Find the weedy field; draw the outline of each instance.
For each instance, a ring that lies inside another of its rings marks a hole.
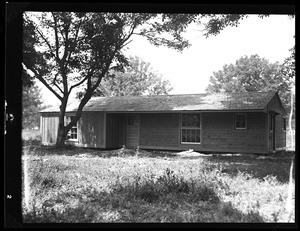
[[[253,222],[257,223],[270,222],[295,222],[294,208],[291,213],[287,209],[287,203],[290,166],[294,153],[281,153],[269,156],[253,155],[204,155],[192,153],[160,152],[124,149],[108,151],[103,151],[91,149],[73,148],[62,150],[46,147],[24,148],[23,161],[27,169],[27,181],[29,190],[26,194],[27,201],[23,200],[23,221],[28,223],[45,222],[89,223],[108,222],[207,222]],[[291,204],[295,203],[294,187]]]

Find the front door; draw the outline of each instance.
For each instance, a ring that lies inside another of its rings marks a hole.
[[[126,138],[126,146],[132,148],[139,146],[139,115],[135,114],[131,114],[127,116],[127,121]]]
[[[269,113],[269,150],[275,151],[276,147],[275,146],[275,114],[271,113],[270,115]]]

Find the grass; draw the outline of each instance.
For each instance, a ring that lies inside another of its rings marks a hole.
[[[184,156],[171,152],[148,152],[141,149],[138,154],[135,150],[124,149],[111,151],[103,151],[77,148],[57,152],[54,148],[42,148],[27,149],[30,191],[30,202],[28,208],[23,205],[24,222],[68,222],[92,223],[105,222],[246,222],[288,222],[285,205],[287,198],[288,176],[292,154],[283,156],[279,155],[269,156],[245,155],[231,155]],[[291,220],[294,221],[294,212]]]
[[[60,150],[50,147],[39,147],[40,137],[38,132],[24,131],[23,136],[24,144],[23,161],[27,161],[27,171],[29,188],[28,205],[23,200],[23,218],[25,223],[72,223],[133,222],[214,222],[252,222],[256,223],[271,222],[295,222],[295,213],[293,208],[290,218],[286,206],[291,160],[294,156],[294,152],[279,153],[267,156],[261,155],[242,154],[224,155],[190,155],[164,151],[152,151],[123,149],[108,151],[102,151],[93,149],[69,148]],[[292,203],[295,203],[295,194],[292,193]]]

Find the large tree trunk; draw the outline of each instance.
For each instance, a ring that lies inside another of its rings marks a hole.
[[[57,133],[57,137],[55,146],[58,148],[64,147],[65,145],[65,141],[67,133],[66,130],[64,126],[60,126],[62,125],[60,123],[58,129]]]
[[[68,98],[68,96],[67,96],[62,99],[62,105],[61,103],[60,107],[59,124],[57,134],[56,142],[55,146],[58,148],[60,148],[64,146],[65,145],[65,141],[67,133],[67,131],[64,123],[66,109]]]

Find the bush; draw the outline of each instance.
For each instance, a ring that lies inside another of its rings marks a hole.
[[[37,130],[23,130],[22,133],[22,138],[23,146],[34,145],[41,145],[41,136],[39,131]]]
[[[210,187],[204,184],[197,184],[194,182],[185,180],[182,176],[180,177],[167,167],[164,174],[156,178],[152,176],[147,178],[143,180],[139,177],[135,178],[134,182],[128,184],[124,186],[120,183],[113,186],[112,194],[125,194],[127,199],[130,200],[134,198],[143,200],[150,203],[157,201],[164,198],[169,194],[175,195],[178,194],[184,194],[187,201],[211,201],[218,202],[219,199],[213,188]]]

